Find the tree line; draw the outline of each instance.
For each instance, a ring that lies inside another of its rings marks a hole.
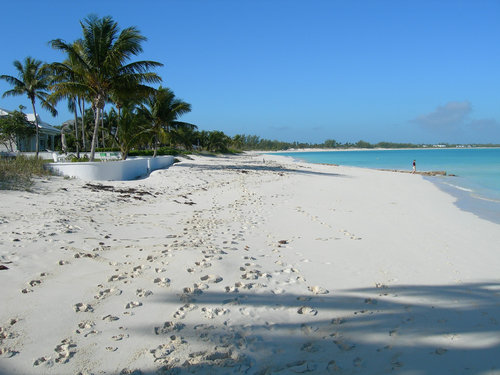
[[[264,139],[254,135],[237,135],[232,138],[233,146],[234,147],[240,150],[254,150],[273,151],[295,149],[304,149],[308,148],[313,149],[350,149],[354,148],[358,149],[387,148],[414,148],[425,147],[421,144],[387,142],[379,142],[374,144],[361,140],[355,143],[346,142],[346,143],[339,142],[333,139],[328,139],[321,143],[288,142]]]
[[[96,148],[100,145],[106,147],[119,147],[124,159],[133,147],[151,148],[155,157],[159,146],[173,143],[185,133],[193,132],[198,126],[178,120],[182,115],[191,111],[191,105],[176,97],[171,89],[160,86],[156,89],[152,85],[161,84],[162,78],[151,70],[163,66],[160,62],[145,60],[133,60],[143,51],[142,44],[146,39],[134,26],[120,30],[118,24],[109,16],[101,18],[91,14],[81,22],[82,37],[74,42],[67,42],[62,39],[54,39],[48,43],[51,47],[64,53],[65,59],[61,62],[45,63],[32,57],[14,61],[17,76],[5,75],[0,76],[13,87],[2,96],[26,95],[30,101],[35,118],[36,158],[39,152],[39,126],[37,112],[38,104],[56,116],[56,106],[62,101],[66,101],[70,111],[74,113],[74,119],[63,124],[62,149],[66,148],[66,136],[78,154],[81,150],[90,152],[90,160],[94,160]],[[15,112],[16,122],[15,127],[10,119],[2,122],[2,126],[11,134],[19,131],[20,115]]]

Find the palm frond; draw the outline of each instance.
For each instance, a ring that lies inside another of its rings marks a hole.
[[[184,128],[192,130],[196,130],[198,127],[197,125],[185,122],[176,121],[172,121],[171,123],[173,127],[174,127],[177,129],[182,129]]]

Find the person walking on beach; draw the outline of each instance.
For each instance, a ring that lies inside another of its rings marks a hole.
[[[416,171],[416,162],[417,161],[413,160],[413,169],[412,173],[415,173]]]

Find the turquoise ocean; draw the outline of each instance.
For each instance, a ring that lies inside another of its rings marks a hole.
[[[440,176],[426,178],[457,198],[457,204],[460,208],[474,213],[479,216],[495,222],[500,223],[500,148],[433,148],[431,149],[377,150],[341,151],[285,152],[277,154],[311,163],[332,164],[378,169],[412,170],[412,161],[416,160],[417,171],[446,171],[448,176],[444,177]]]

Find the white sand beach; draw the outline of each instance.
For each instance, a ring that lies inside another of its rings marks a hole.
[[[452,198],[422,176],[344,167],[296,163],[277,155],[246,154],[226,157],[193,157],[141,180],[99,183],[58,177],[37,181],[32,192],[0,191],[0,374],[243,374],[291,374],[295,373],[346,374],[500,374],[500,226],[458,209]]]

